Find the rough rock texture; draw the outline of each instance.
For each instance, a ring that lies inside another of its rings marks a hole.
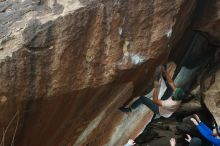
[[[193,23],[193,29],[201,31],[206,35],[210,42],[214,44],[218,44],[219,46],[220,36],[220,26],[219,28],[220,22],[220,1],[216,0],[212,0],[206,1],[205,0],[200,2],[198,7],[196,16]]]
[[[98,0],[75,0],[71,1],[59,0],[9,0],[0,2],[0,95],[1,99],[0,112],[0,127],[5,145],[13,141],[13,135],[16,135],[15,143],[19,146],[53,146],[70,145],[79,146],[83,145],[96,146],[108,145],[112,146],[124,144],[130,136],[136,136],[150,118],[147,107],[128,115],[120,113],[117,109],[129,97],[142,94],[152,76],[156,66],[164,62],[169,54],[170,47],[180,39],[186,28],[190,23],[192,13],[196,5],[195,0],[188,1],[180,0],[170,0],[165,3],[161,0],[112,0],[108,1]]]
[[[204,101],[207,107],[214,117],[218,125],[220,125],[220,69],[218,69],[216,70],[209,75],[205,77],[207,78],[202,82],[203,88],[202,88],[204,99]]]

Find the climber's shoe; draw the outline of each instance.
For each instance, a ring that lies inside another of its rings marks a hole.
[[[131,108],[129,108],[131,107],[127,108],[123,106],[121,107],[119,107],[119,109],[120,111],[125,113],[132,112]]]

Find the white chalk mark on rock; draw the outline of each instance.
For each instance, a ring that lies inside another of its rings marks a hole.
[[[166,33],[167,38],[170,38],[172,34],[172,26]]]
[[[137,54],[133,54],[135,55],[131,54],[131,56],[130,56],[133,64],[138,64],[143,62],[144,60],[145,59],[141,56]]]
[[[123,31],[121,27],[119,27],[118,30],[119,35],[121,36]]]

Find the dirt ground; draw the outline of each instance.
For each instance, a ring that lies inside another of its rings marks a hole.
[[[172,119],[160,119],[157,121],[153,122],[151,126],[155,127],[150,131],[152,132],[147,132],[138,138],[144,143],[140,144],[135,144],[138,146],[170,146],[170,142],[169,142],[172,137],[175,137],[177,140],[177,145],[175,146],[181,146],[185,145],[181,142],[182,143],[178,143],[178,135],[174,134],[176,133],[176,127],[178,123],[176,120]],[[151,140],[149,140],[149,137],[153,136],[155,137]],[[150,141],[148,142],[143,142],[145,141]]]

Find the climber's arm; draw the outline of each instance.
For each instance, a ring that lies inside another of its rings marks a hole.
[[[163,72],[163,74],[169,84],[173,90],[174,92],[176,88],[176,87],[174,83],[174,82],[171,77],[165,69]]]
[[[162,106],[162,104],[161,100],[158,99],[158,81],[155,81],[154,84],[153,99],[153,102],[158,105],[161,106]]]

